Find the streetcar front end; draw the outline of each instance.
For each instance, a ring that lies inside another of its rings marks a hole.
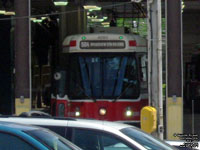
[[[148,105],[147,93],[143,93],[141,90],[142,83],[140,79],[141,74],[140,61],[138,57],[138,53],[145,53],[137,51],[137,39],[133,36],[124,34],[87,34],[83,35],[71,36],[63,42],[63,53],[65,64],[68,64],[62,66],[63,72],[58,72],[54,79],[61,84],[57,87],[64,89],[59,91],[66,91],[59,95],[59,93],[52,95],[52,109],[56,110],[51,112],[57,115],[67,117],[92,118],[94,119],[116,121],[129,122],[140,122],[140,111],[142,107]],[[59,79],[56,76],[62,75]]]

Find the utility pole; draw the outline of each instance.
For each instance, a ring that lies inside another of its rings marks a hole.
[[[30,10],[31,12],[30,5],[30,0],[15,0],[14,3],[16,16],[15,21],[15,112],[17,115],[25,111],[30,111],[31,107],[31,80],[30,55],[31,57],[30,49],[31,45],[30,44],[30,16]]]
[[[148,21],[148,69],[149,67],[148,73],[149,77],[148,75],[149,99],[150,105],[156,108],[158,113],[157,116],[158,120],[157,133],[160,139],[163,139],[163,107],[162,78],[162,27],[161,20],[162,16],[161,9],[161,0],[147,0]]]
[[[181,0],[166,0],[165,3],[166,3],[167,17],[167,92],[166,109],[167,119],[166,117],[167,127],[167,139],[172,140],[176,139],[181,140],[176,136],[176,132],[177,133],[181,134],[183,131],[183,78],[182,73],[183,75],[183,71],[182,60],[183,62],[182,53],[182,21],[181,4]],[[176,123],[176,125],[173,124]]]

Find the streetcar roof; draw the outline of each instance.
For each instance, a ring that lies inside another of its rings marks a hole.
[[[85,34],[81,34],[71,35],[65,38],[63,42],[63,53],[71,53],[92,52],[147,52],[147,43],[146,39],[141,37],[141,36],[133,34],[124,34],[106,33],[89,33]],[[83,44],[88,44],[89,42],[91,47],[84,46]],[[91,46],[91,44],[95,45],[96,46]],[[100,43],[100,47],[99,45]]]

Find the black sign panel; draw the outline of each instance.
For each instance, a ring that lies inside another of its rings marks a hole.
[[[117,40],[115,41],[81,41],[80,44],[80,48],[83,49],[120,49],[125,48],[125,43],[126,42]]]

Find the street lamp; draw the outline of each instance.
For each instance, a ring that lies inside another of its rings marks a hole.
[[[139,3],[143,0],[131,0],[131,2]]]
[[[6,11],[2,9],[2,11],[0,8],[0,14],[3,14],[4,15]]]
[[[68,0],[54,0],[54,5],[57,6],[66,6],[68,4]]]
[[[5,11],[4,15],[15,15],[15,12],[13,11]]]
[[[3,8],[3,4],[1,0],[0,2],[0,15],[3,14],[4,16],[5,12],[6,12],[4,6]]]
[[[83,5],[84,9],[86,9],[91,11],[94,10],[101,10],[101,9],[100,5],[99,7],[97,1],[93,0],[87,0],[86,2],[85,0],[84,7]]]

